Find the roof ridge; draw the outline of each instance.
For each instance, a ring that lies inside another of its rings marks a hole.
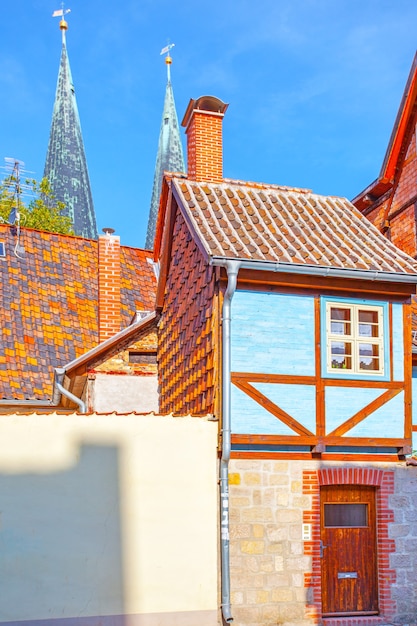
[[[301,193],[313,193],[311,189],[307,188],[294,187],[290,186],[268,183],[252,181],[245,181],[237,179],[224,178],[222,182],[227,184],[240,185],[247,187],[262,189],[273,189],[287,191],[295,191]]]
[[[79,240],[86,242],[89,242],[94,245],[97,245],[98,243],[97,239],[91,238],[87,238],[80,235],[73,234],[67,233],[60,233],[38,229],[30,227],[22,226],[20,228],[21,234],[24,234],[24,232],[29,232],[38,233],[42,235],[49,235],[64,238]],[[130,245],[123,245],[121,242],[120,247],[124,249],[130,249],[139,251],[147,253],[152,257],[153,253],[150,249],[142,247],[138,247]],[[15,224],[1,223],[0,221],[0,228],[10,229],[16,228]]]

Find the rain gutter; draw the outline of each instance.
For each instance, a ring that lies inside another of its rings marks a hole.
[[[400,273],[396,272],[388,272],[377,270],[360,270],[298,264],[248,260],[234,260],[223,257],[212,257],[210,260],[210,265],[218,267],[225,267],[227,270],[227,264],[234,261],[239,263],[241,269],[247,269],[280,273],[302,274],[335,278],[349,278],[383,282],[406,283],[417,283],[417,273],[413,274]]]
[[[221,606],[222,616],[225,623],[232,622],[230,595],[230,544],[229,521],[229,465],[231,449],[231,302],[237,286],[237,278],[240,267],[240,261],[228,260],[224,265],[227,271],[228,281],[223,301],[222,320],[222,454],[220,464],[220,514],[221,536]]]

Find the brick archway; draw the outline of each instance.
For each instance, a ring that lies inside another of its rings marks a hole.
[[[304,470],[303,475],[303,493],[312,497],[312,509],[304,513],[303,522],[312,526],[312,540],[304,542],[304,554],[312,556],[312,571],[305,574],[304,584],[307,591],[308,603],[306,607],[306,615],[316,623],[320,623],[322,619],[321,590],[320,535],[320,487],[326,485],[364,485],[376,487],[378,528],[377,533],[379,600],[380,615],[373,617],[361,617],[361,626],[376,626],[385,622],[395,614],[395,603],[391,595],[391,587],[396,578],[395,570],[389,568],[389,554],[395,550],[395,542],[388,535],[389,524],[394,521],[394,514],[388,505],[389,496],[394,492],[394,471],[371,468],[346,467],[329,467],[316,470]],[[322,621],[328,626],[351,626],[358,623],[356,617],[347,618],[326,618]]]

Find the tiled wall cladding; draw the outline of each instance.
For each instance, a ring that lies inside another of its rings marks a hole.
[[[215,384],[218,380],[217,359],[220,348],[217,335],[218,321],[218,298],[215,292],[214,270],[204,262],[203,258],[181,216],[178,211],[174,228],[171,264],[164,301],[164,309],[160,327],[158,360],[159,364],[160,406],[161,413],[173,412],[179,414],[189,413],[197,415],[215,412]]]
[[[22,258],[15,256],[16,234],[11,226],[0,226],[0,240],[5,243],[6,256],[0,258],[2,315],[2,325],[0,339],[0,399],[32,399],[49,400],[52,389],[53,368],[64,365],[98,344],[97,298],[97,241],[68,236],[23,229],[20,243],[26,248]],[[151,265],[147,262],[150,252],[125,247],[121,249],[121,313],[122,329],[130,323],[137,309],[154,310],[155,278]]]

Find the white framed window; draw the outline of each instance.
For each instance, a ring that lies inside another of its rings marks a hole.
[[[384,307],[376,305],[355,304],[333,301],[326,301],[326,315],[327,373],[339,374],[384,375]]]

